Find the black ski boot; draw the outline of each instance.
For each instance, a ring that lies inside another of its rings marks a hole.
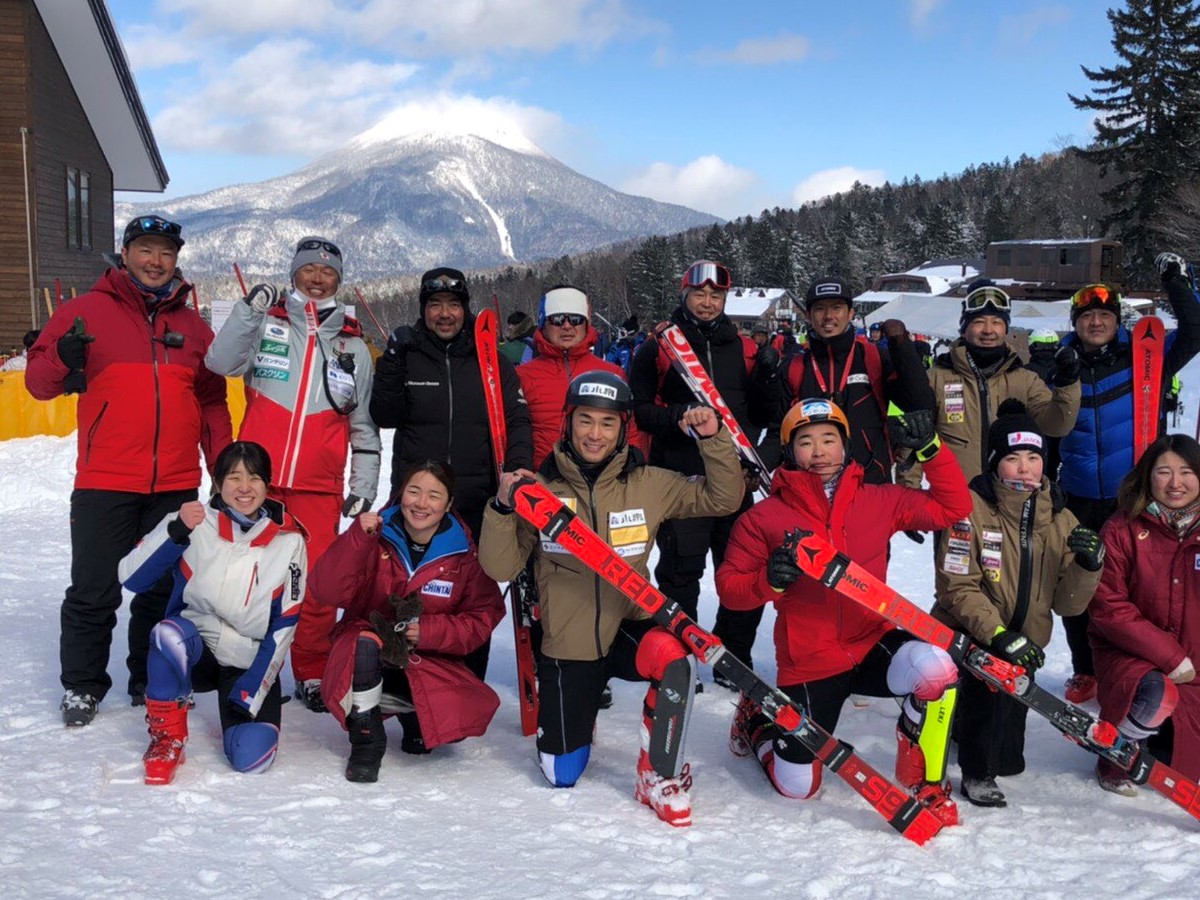
[[[403,734],[401,742],[401,750],[406,753],[417,755],[424,755],[432,752],[424,743],[416,712],[400,713],[399,718],[403,728]]]
[[[352,782],[373,783],[378,780],[378,774],[385,751],[387,742],[382,713],[379,707],[375,706],[363,713],[354,708],[346,719],[351,750],[345,773],[347,780]]]

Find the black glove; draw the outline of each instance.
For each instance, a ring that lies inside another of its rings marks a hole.
[[[761,380],[767,380],[774,375],[780,364],[781,358],[779,352],[768,344],[759,348],[755,357],[755,367],[756,373]]]
[[[87,345],[95,340],[94,336],[87,333],[83,317],[75,317],[74,327],[57,340],[57,349],[60,360],[70,370],[77,371],[85,368],[87,357]]]
[[[1077,353],[1073,347],[1063,345],[1054,355],[1054,376],[1053,380],[1056,387],[1066,387],[1079,381],[1081,368],[1081,362]]]
[[[405,325],[401,325],[394,329],[389,339],[386,353],[392,354],[401,354],[405,353],[412,342],[412,336],[413,330],[411,326]]]
[[[1075,527],[1069,535],[1067,541],[1068,548],[1076,554],[1076,561],[1083,568],[1090,572],[1099,571],[1103,566],[1105,555],[1105,547],[1099,535],[1094,531],[1081,525]]]
[[[342,509],[342,517],[353,518],[370,509],[371,502],[352,493],[347,496]]]
[[[915,543],[923,545],[925,541],[925,537],[922,532],[915,530],[905,530],[903,533],[906,537]]]
[[[1022,667],[1031,674],[1045,663],[1044,651],[1020,632],[1001,628],[994,636],[989,645],[991,653],[1013,664]]]
[[[924,463],[934,456],[941,444],[935,428],[933,410],[920,409],[905,413],[893,406],[888,415],[888,426],[893,443],[914,450],[917,460]]]
[[[1164,285],[1171,280],[1182,275],[1186,267],[1186,262],[1180,255],[1172,252],[1164,252],[1156,255],[1155,262],[1156,268]]]
[[[767,581],[776,592],[781,592],[800,578],[803,573],[796,563],[794,544],[790,541],[786,542],[772,551],[768,559],[767,572]]]
[[[278,290],[273,284],[260,283],[252,287],[247,296],[243,298],[244,302],[252,308],[255,312],[264,313],[278,302],[279,296]]]

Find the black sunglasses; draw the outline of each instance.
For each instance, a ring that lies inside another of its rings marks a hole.
[[[140,218],[137,222],[137,226],[141,233],[159,233],[171,236],[179,236],[181,233],[181,225],[168,221],[157,216]]]
[[[340,249],[335,245],[329,242],[321,240],[307,240],[300,242],[297,246],[297,252],[309,250],[318,250],[322,249],[340,259],[342,255]]]
[[[441,292],[446,292],[458,294],[464,293],[466,289],[465,281],[459,279],[444,277],[432,279],[422,282],[421,291],[426,294],[431,294]]]
[[[587,322],[587,317],[581,314],[565,313],[557,313],[546,316],[546,322],[556,327],[562,327],[568,323],[574,327],[579,327],[583,325]]]

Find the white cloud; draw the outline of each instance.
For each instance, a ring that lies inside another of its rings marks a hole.
[[[936,9],[943,4],[944,0],[910,0],[909,16],[910,24],[916,28],[921,28],[925,26],[931,16]]]
[[[432,132],[442,134],[467,134],[480,136],[500,145],[521,151],[541,150],[542,144],[551,142],[563,132],[563,121],[558,115],[536,107],[524,106],[502,97],[480,98],[475,96],[440,93],[435,95],[408,98],[370,128],[356,137],[356,141],[363,144]]]
[[[847,191],[857,182],[871,186],[882,185],[886,179],[884,170],[872,169],[860,169],[850,166],[844,166],[817,172],[795,186],[792,192],[792,200],[797,206],[830,195]]]
[[[663,162],[656,162],[624,182],[621,186],[622,191],[662,201],[680,204],[727,218],[747,214],[747,194],[756,186],[758,179],[754,173],[726,162],[716,155],[706,155],[679,167]]]
[[[770,38],[744,39],[729,51],[715,54],[716,58],[732,63],[756,65],[771,65],[783,63],[802,61],[809,55],[811,44],[807,37],[786,33]]]
[[[184,35],[163,30],[153,25],[142,24],[125,28],[120,36],[127,60],[140,72],[192,63],[203,58],[203,52],[200,44]]]
[[[231,62],[206,61],[200,65],[201,87],[175,94],[179,98],[154,117],[154,131],[161,144],[181,150],[212,149],[230,153],[314,155],[345,143],[348,135],[370,126],[394,104],[397,90],[418,68],[410,63],[381,64],[361,60],[349,61],[322,56],[311,42],[296,38],[288,40],[266,40]]]
[[[1040,31],[1060,25],[1071,19],[1071,13],[1066,7],[1054,5],[1036,8],[1017,15],[1005,16],[1000,19],[997,29],[997,45],[1001,47],[1024,46],[1032,42]]]

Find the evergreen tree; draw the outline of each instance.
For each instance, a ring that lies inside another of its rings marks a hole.
[[[1130,283],[1153,284],[1152,261],[1156,250],[1154,233],[1166,203],[1175,196],[1181,183],[1200,167],[1200,8],[1194,0],[1127,0],[1125,10],[1110,9],[1107,14],[1113,29],[1112,44],[1120,61],[1112,67],[1082,70],[1094,86],[1091,95],[1070,98],[1077,108],[1096,111],[1097,140],[1082,154],[1100,165],[1101,174],[1114,173],[1113,183],[1102,195],[1111,205],[1102,227],[1114,229],[1124,244],[1124,256]]]

